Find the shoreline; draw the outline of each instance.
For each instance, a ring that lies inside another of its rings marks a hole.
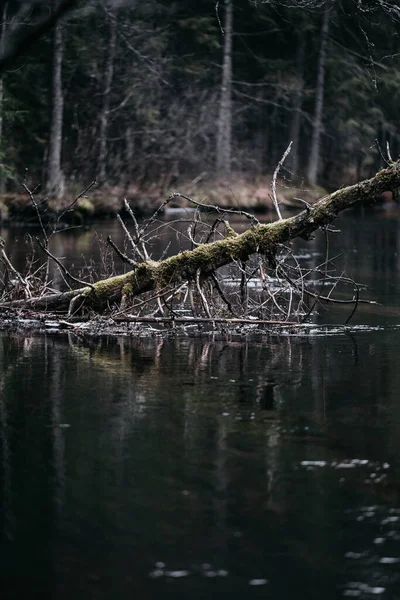
[[[38,209],[44,223],[56,226],[89,225],[98,220],[111,219],[124,212],[124,199],[126,198],[136,216],[140,218],[152,215],[175,190],[198,202],[228,208],[251,211],[257,214],[268,213],[274,210],[271,189],[271,178],[266,177],[251,181],[241,178],[217,182],[210,181],[201,183],[185,182],[176,186],[176,190],[162,189],[155,184],[142,189],[132,185],[126,188],[114,187],[94,189],[77,200],[72,189],[61,200],[38,194],[35,198],[37,209],[27,193],[6,193],[0,196],[0,224],[15,226],[38,225]],[[282,186],[277,191],[278,202],[286,209],[303,209],[302,201],[312,204],[327,192],[320,187],[310,188]],[[163,211],[167,214],[194,208],[189,201],[181,198],[173,198]]]

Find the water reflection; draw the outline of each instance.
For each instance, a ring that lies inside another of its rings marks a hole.
[[[393,599],[399,595],[398,564],[400,553],[399,445],[400,411],[397,392],[399,348],[397,331],[313,338],[261,336],[253,340],[139,339],[125,338],[79,339],[74,336],[0,336],[1,400],[0,408],[1,476],[1,530],[2,598],[42,597],[159,598],[251,597],[308,598],[383,595]]]

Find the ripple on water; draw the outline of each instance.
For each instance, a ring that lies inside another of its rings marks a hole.
[[[343,592],[343,596],[350,597],[359,597],[364,594],[379,595],[384,593],[386,588],[379,586],[372,586],[366,583],[360,582],[348,582]]]
[[[214,569],[210,563],[204,563],[200,565],[192,565],[190,569],[166,569],[166,564],[161,561],[155,562],[155,568],[149,572],[149,577],[153,579],[165,578],[176,579],[176,580],[185,578],[191,576],[199,576],[207,578],[223,578],[228,576],[228,571],[224,569]]]
[[[263,578],[254,578],[249,581],[249,585],[254,586],[262,586],[267,584],[268,582],[268,580]]]

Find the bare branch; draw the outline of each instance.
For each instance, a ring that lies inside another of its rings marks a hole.
[[[3,51],[0,56],[0,73],[11,67],[17,58],[31,48],[32,45],[55,26],[62,16],[76,8],[78,4],[78,0],[59,0],[58,5],[52,11],[45,10],[40,20],[34,25],[30,25],[29,28],[23,29],[21,25],[18,31],[12,31],[12,37],[8,36],[3,45]]]
[[[273,176],[271,185],[273,202],[279,220],[282,220],[282,216],[280,211],[276,193],[276,183],[277,177],[282,166],[290,152],[292,147],[293,141],[291,141],[288,146],[284,153],[275,170]]]

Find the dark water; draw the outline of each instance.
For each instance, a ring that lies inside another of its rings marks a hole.
[[[356,280],[370,285],[365,295],[384,303],[378,307],[360,307],[353,319],[354,329],[328,335],[289,336],[213,337],[168,339],[106,338],[8,333],[0,334],[0,598],[115,599],[269,598],[287,600],[352,597],[400,599],[400,413],[399,236],[397,216],[377,215],[351,215],[342,220],[343,235],[332,242],[332,251],[344,250],[342,263]],[[60,249],[76,263],[95,246],[91,232],[69,237],[69,248]],[[318,239],[310,245],[300,242],[299,255],[319,256],[325,241]],[[320,314],[320,322],[344,322],[349,307]],[[7,232],[15,261],[22,242]]]

